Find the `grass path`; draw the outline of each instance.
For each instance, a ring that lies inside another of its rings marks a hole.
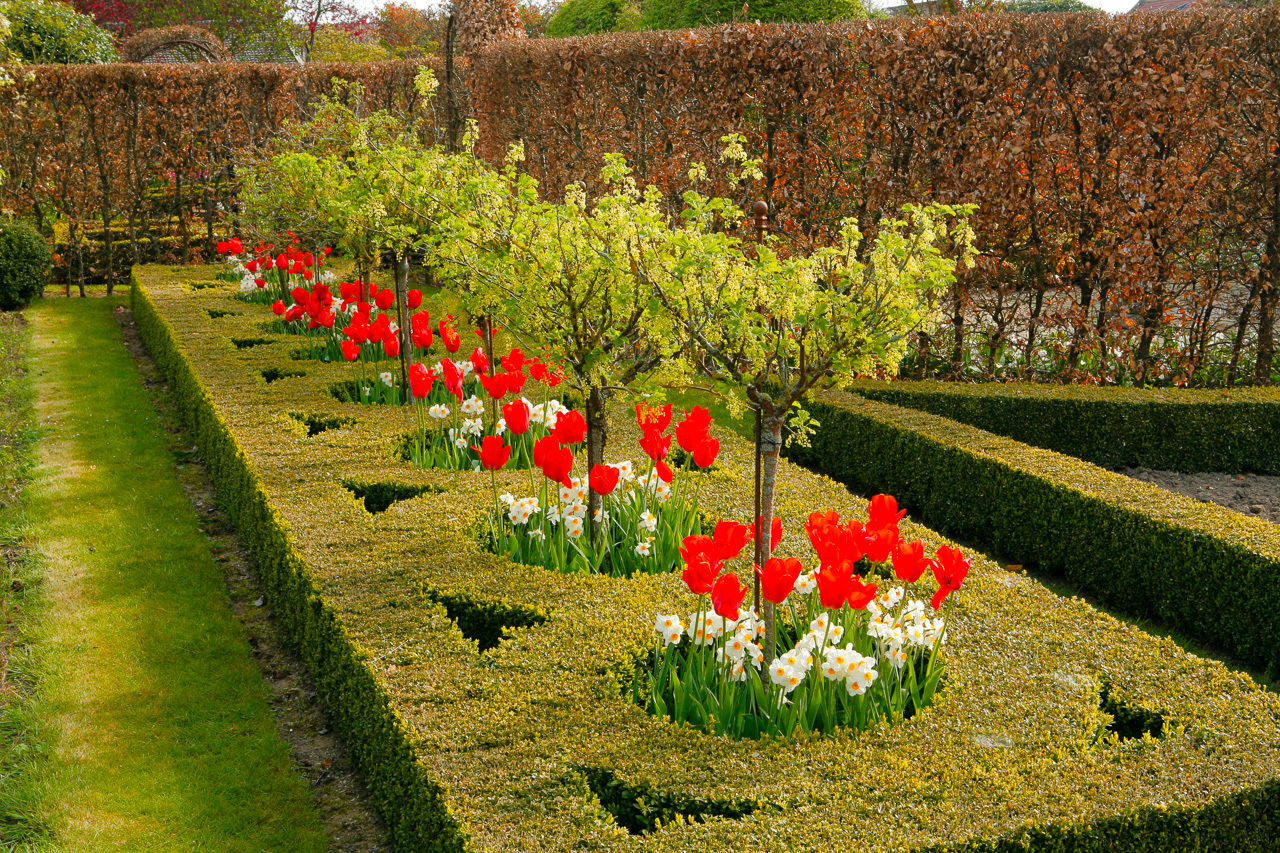
[[[40,641],[49,649],[49,671],[39,699],[41,716],[52,724],[54,748],[36,783],[58,851],[323,851],[327,844],[307,790],[274,726],[263,685],[240,624],[230,612],[224,577],[176,476],[166,440],[111,313],[119,299],[47,300],[30,309],[38,413],[45,432],[31,510],[43,563],[48,604]]]

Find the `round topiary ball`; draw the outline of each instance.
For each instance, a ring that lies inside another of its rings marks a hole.
[[[49,278],[51,255],[48,244],[34,228],[22,221],[0,225],[0,310],[9,311],[24,309],[42,290]]]

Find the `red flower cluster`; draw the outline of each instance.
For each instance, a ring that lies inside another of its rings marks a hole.
[[[695,406],[692,410],[688,411],[683,421],[675,428],[676,441],[698,468],[708,468],[714,463],[720,448],[720,441],[708,435],[711,422],[709,410],[701,406]]]
[[[220,254],[241,254],[244,250],[242,240],[238,237],[234,237],[227,241],[221,241],[217,243],[217,252]]]
[[[730,521],[721,521],[716,526],[713,535],[697,534],[684,537],[680,551],[686,565],[682,576],[690,591],[696,595],[711,594],[713,609],[725,619],[737,619],[742,601],[747,589],[740,581],[736,573],[722,573],[727,561],[737,558],[754,537],[753,526]]]

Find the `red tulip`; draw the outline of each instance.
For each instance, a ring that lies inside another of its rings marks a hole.
[[[713,608],[717,614],[726,619],[735,620],[739,618],[741,605],[748,588],[743,584],[735,573],[728,573],[721,576],[714,581],[711,593],[711,599]]]
[[[619,469],[613,465],[598,464],[592,468],[589,477],[590,489],[600,495],[608,495],[616,488],[620,475]]]
[[[346,340],[341,343],[341,347],[344,358],[348,361],[354,361],[360,356],[360,345],[352,340]]]
[[[765,561],[764,565],[755,570],[760,579],[761,596],[766,600],[776,604],[782,604],[792,591],[802,569],[800,561],[795,558],[772,558]]]
[[[544,364],[540,361],[534,361],[530,363],[529,372],[534,379],[550,388],[556,387],[564,378],[562,373],[552,366]]]
[[[573,466],[573,455],[569,449],[558,446],[554,449],[549,449],[544,452],[541,468],[546,477],[567,487],[571,486],[570,474]],[[535,453],[538,448],[535,444]]]
[[[582,443],[586,439],[587,427],[585,419],[581,412],[574,410],[562,413],[557,417],[555,426],[552,433],[560,444],[566,445]]]
[[[294,304],[287,309],[283,318],[288,322],[294,322],[300,319],[305,313],[305,309],[300,305]]]
[[[506,380],[507,388],[510,393],[517,394],[521,393],[525,385],[527,377],[522,372],[518,371],[508,371],[503,374]]]
[[[459,334],[453,324],[451,314],[449,317],[440,321],[439,326],[439,333],[442,341],[447,351],[452,354],[456,353],[460,347],[461,341]]]
[[[664,460],[656,460],[655,465],[655,470],[659,479],[668,484],[672,482],[674,478],[674,471]]]
[[[898,511],[896,499],[892,496],[884,494],[878,494],[873,497],[868,504],[868,513],[869,519],[866,526],[868,530],[875,531],[891,527],[896,528],[901,518],[906,514],[905,510]]]
[[[678,445],[687,453],[693,454],[707,436],[711,421],[710,413],[705,407],[695,406],[675,428],[675,435]]]
[[[508,387],[506,375],[501,373],[490,376],[484,373],[478,373],[479,379],[481,383],[492,399],[499,400],[507,393]]]
[[[511,450],[500,437],[491,435],[484,438],[480,447],[472,446],[472,449],[478,452],[482,467],[489,470],[496,470],[505,466],[511,455]]]
[[[894,551],[893,558],[893,566],[896,577],[905,582],[912,583],[916,582],[930,565],[931,561],[924,556],[924,545],[922,541],[918,540],[912,542],[900,541]]]
[[[432,346],[433,340],[432,328],[428,327],[420,330],[415,330],[411,332],[411,340],[414,346],[421,349],[428,349]]]
[[[711,467],[717,458],[720,447],[720,440],[710,437],[705,437],[699,445],[693,450],[693,459],[694,463],[698,468],[705,469]]]
[[[422,291],[417,288],[408,290],[406,303],[409,310],[416,310],[421,306],[423,299]]]
[[[504,371],[509,372],[518,372],[522,371],[526,362],[525,356],[521,349],[517,348],[513,348],[507,356],[501,357],[500,362]]]
[[[833,565],[823,565],[817,573],[816,578],[821,606],[827,609],[837,609],[841,608],[854,590],[854,577],[851,572],[846,572]]]
[[[410,316],[410,322],[412,330],[417,331],[430,331],[430,315],[428,310],[422,310],[415,313]]]
[[[721,521],[716,524],[713,536],[713,546],[710,553],[717,559],[728,561],[737,557],[753,537],[752,526],[731,521]]]
[[[385,310],[389,309],[395,304],[395,293],[389,287],[381,290],[376,294],[375,303],[380,309]]]
[[[713,562],[707,558],[705,554],[696,554],[692,560],[688,560],[682,574],[683,579],[692,593],[699,596],[704,595],[712,591],[715,579],[721,569],[721,564]]]
[[[662,435],[656,431],[646,431],[642,437],[639,443],[642,450],[654,461],[659,461],[665,458],[669,450],[671,439],[670,435]]]
[[[462,384],[463,378],[461,371],[456,365],[452,359],[446,358],[441,361],[441,366],[446,389],[460,401],[462,400],[463,396]]]
[[[488,373],[489,369],[489,360],[482,347],[477,346],[473,351],[470,357],[470,360],[477,375],[484,375]]]
[[[660,433],[666,430],[672,420],[672,407],[670,403],[663,407],[649,406],[643,403],[637,403],[635,409],[638,424],[644,433],[655,432]]]
[[[503,416],[508,430],[515,435],[522,435],[527,432],[530,422],[530,412],[529,407],[523,400],[517,399],[502,406]]]
[[[877,583],[862,583],[860,576],[853,575],[847,600],[850,607],[856,610],[864,610],[877,594]]]
[[[884,563],[890,559],[897,544],[900,540],[900,535],[897,527],[886,527],[874,531],[867,529],[864,544],[867,558],[874,563]]]
[[[932,564],[934,575],[940,587],[931,600],[931,606],[935,611],[939,609],[947,596],[960,588],[971,567],[971,561],[963,555],[960,549],[942,545],[937,551],[935,559]]]
[[[282,300],[276,300],[272,306],[273,313],[278,316],[283,315],[286,311],[286,306]]]
[[[417,362],[410,367],[409,375],[411,390],[414,397],[419,399],[427,397],[431,391],[436,375],[421,362]]]
[[[384,350],[389,358],[398,358],[400,351],[400,341],[398,335],[387,333],[383,341]]]

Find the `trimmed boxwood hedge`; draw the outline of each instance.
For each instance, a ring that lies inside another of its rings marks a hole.
[[[860,380],[851,389],[865,398],[926,411],[1030,444],[1074,456],[1111,469],[1139,467],[1190,472],[1218,471],[1280,474],[1280,391],[1271,388],[1222,390],[1104,388],[1021,383],[873,382]]]
[[[483,552],[473,534],[492,494],[487,475],[413,468],[395,458],[388,438],[409,429],[413,416],[403,408],[340,403],[325,390],[345,375],[346,365],[309,363],[306,375],[268,384],[263,372],[288,366],[287,347],[235,348],[230,340],[254,332],[254,312],[210,320],[208,311],[228,308],[233,292],[184,287],[191,271],[139,268],[132,291],[139,328],[174,387],[222,495],[267,579],[269,599],[302,652],[402,851],[700,851],[858,849],[884,851],[1103,850],[1270,850],[1280,831],[1280,700],[1246,677],[979,558],[963,592],[951,598],[947,681],[936,705],[897,725],[823,738],[742,742],[720,739],[652,717],[624,699],[622,687],[651,643],[652,613],[691,606],[677,574],[619,579],[547,572]],[[784,552],[812,560],[799,526],[811,509],[855,513],[863,503],[831,480],[784,462],[779,493]],[[707,517],[748,517],[750,446],[726,434],[717,470],[698,475],[695,488]],[[351,483],[397,483],[426,489],[371,515]],[[1158,718],[1163,735],[1123,739],[1107,730],[1117,721]],[[613,460],[639,436],[622,408],[611,427]],[[526,472],[502,472],[499,487],[519,489]],[[924,528],[907,525],[932,548],[946,541]],[[338,426],[308,435],[311,417]]]
[[[1280,537],[1274,524],[1206,504],[1054,452],[1030,446],[927,413],[870,402],[856,396],[831,392],[815,395],[810,404],[821,425],[813,439],[813,449],[797,449],[792,457],[863,492],[890,491],[935,528],[1016,562],[1044,567],[1125,612],[1151,618],[1212,646],[1225,649],[1274,676],[1280,674]]]

